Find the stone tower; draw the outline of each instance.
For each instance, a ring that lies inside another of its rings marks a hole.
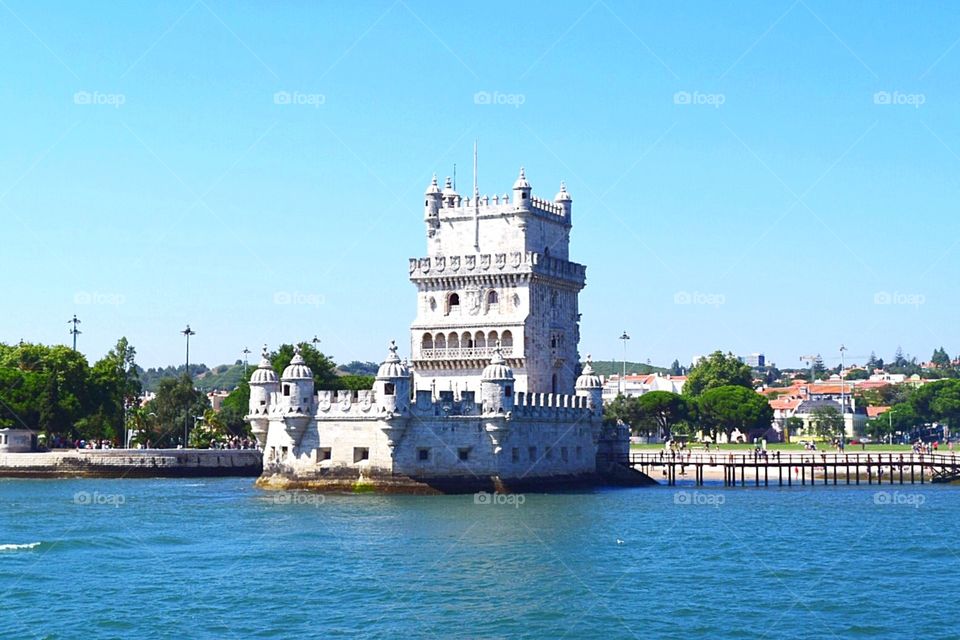
[[[569,261],[572,200],[563,183],[553,202],[535,196],[522,167],[511,194],[461,198],[448,179],[442,192],[435,177],[425,192],[425,218],[428,256],[410,260],[410,279],[418,289],[417,314],[411,328],[411,352],[416,388],[443,391],[476,390],[477,382],[499,343],[505,363],[514,371],[516,392],[573,394],[575,385],[579,331],[578,295],[585,283],[585,266]]]

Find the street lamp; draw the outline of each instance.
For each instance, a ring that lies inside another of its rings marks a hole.
[[[251,352],[246,346],[242,352],[244,355],[244,380],[246,380],[248,371],[248,356]]]
[[[846,421],[845,417],[846,413],[845,386],[845,359],[844,354],[847,349],[842,343],[839,350],[840,351],[841,363],[840,373],[841,389],[841,413],[843,421],[843,431],[841,435],[841,443],[846,435]]]
[[[81,323],[81,322],[74,313],[72,320],[68,320],[68,324],[72,324],[73,326],[69,332],[72,336],[73,340],[73,351],[76,351],[77,336],[82,333],[78,328],[77,325]]]
[[[196,334],[196,332],[192,330],[189,325],[180,333],[186,337],[186,349],[185,374],[190,383],[192,389],[192,379],[189,373],[189,351],[190,337]],[[185,411],[185,418],[183,444],[183,448],[187,448],[188,444],[189,422],[189,411]]]
[[[626,354],[627,342],[630,338],[630,337],[625,330],[619,339],[623,342],[623,348],[624,352],[622,374],[620,382],[620,394],[623,394],[625,390],[626,360]]]

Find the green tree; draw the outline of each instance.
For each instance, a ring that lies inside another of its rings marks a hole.
[[[250,389],[248,381],[243,381],[221,402],[220,417],[231,435],[247,435],[249,431],[249,424],[244,420],[249,408]]]
[[[689,403],[686,398],[678,394],[666,391],[651,391],[636,398],[639,416],[642,421],[649,421],[656,425],[661,438],[669,438],[677,425],[690,417]]]
[[[815,407],[811,413],[811,424],[816,435],[822,438],[830,439],[843,436],[845,430],[844,419],[840,411],[835,407],[828,405]]]
[[[718,431],[725,433],[729,442],[735,429],[749,436],[751,432],[770,428],[773,420],[773,411],[766,398],[749,388],[735,385],[727,385],[709,389],[702,394],[697,401],[701,425],[715,436]]]
[[[783,427],[784,427],[784,437],[787,442],[789,442],[792,435],[799,435],[802,431],[805,425],[803,419],[796,416],[793,416],[785,419]]]
[[[158,426],[154,445],[171,447],[181,443],[185,426],[191,429],[197,416],[202,416],[209,407],[209,403],[205,395],[194,388],[192,381],[188,376],[182,375],[178,378],[167,378],[160,381],[156,396],[145,407],[148,411],[156,414]]]
[[[732,353],[724,354],[719,350],[700,360],[689,372],[683,391],[684,395],[690,397],[696,397],[711,389],[727,386],[739,386],[749,389],[753,389],[753,377],[750,367],[738,360]]]
[[[935,350],[931,358],[931,363],[940,368],[945,369],[951,367],[951,360],[949,356],[942,346],[940,348]]]

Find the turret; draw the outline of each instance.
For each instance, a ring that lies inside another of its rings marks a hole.
[[[507,413],[513,411],[514,393],[514,376],[512,371],[507,365],[502,355],[499,342],[494,350],[490,364],[483,370],[481,380],[481,391],[482,413],[487,414]]]
[[[562,207],[565,216],[569,219],[572,209],[572,198],[566,189],[565,184],[562,180],[560,186],[560,190],[555,197],[555,202]]]
[[[442,201],[443,195],[438,185],[436,173],[434,174],[432,180],[425,193],[425,204],[424,219],[427,226],[427,232],[429,237],[433,236],[439,228],[439,211],[442,205]]]
[[[516,211],[530,211],[530,201],[532,188],[526,178],[524,168],[521,166],[519,175],[513,186],[513,199]]]
[[[314,403],[314,384],[312,370],[306,365],[301,353],[300,345],[295,345],[294,350],[294,355],[290,363],[284,370],[281,376],[280,385],[279,405],[282,409],[283,414],[297,413],[310,414]]]
[[[602,391],[603,383],[601,377],[596,375],[592,367],[592,357],[588,355],[581,374],[576,381],[575,392],[577,397],[583,397],[587,398],[587,406],[595,416],[602,416]]]
[[[378,369],[374,385],[375,395],[379,404],[383,411],[398,414],[406,414],[409,410],[411,391],[411,385],[408,367],[402,362],[397,354],[397,346],[395,341],[391,341],[388,356]]]
[[[263,345],[261,359],[257,368],[253,373],[249,381],[250,393],[248,414],[246,418],[251,423],[251,430],[261,448],[264,448],[269,421],[268,414],[270,407],[271,394],[277,392],[279,388],[279,383],[277,375],[273,369],[268,358],[267,346]]]
[[[445,182],[445,186],[442,193],[442,198],[445,207],[453,208],[459,205],[460,195],[454,190],[451,179],[448,175]]]

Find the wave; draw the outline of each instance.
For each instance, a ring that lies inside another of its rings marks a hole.
[[[0,544],[0,552],[7,551],[26,550],[33,549],[41,545],[41,542],[32,542],[34,543],[16,544]]]

